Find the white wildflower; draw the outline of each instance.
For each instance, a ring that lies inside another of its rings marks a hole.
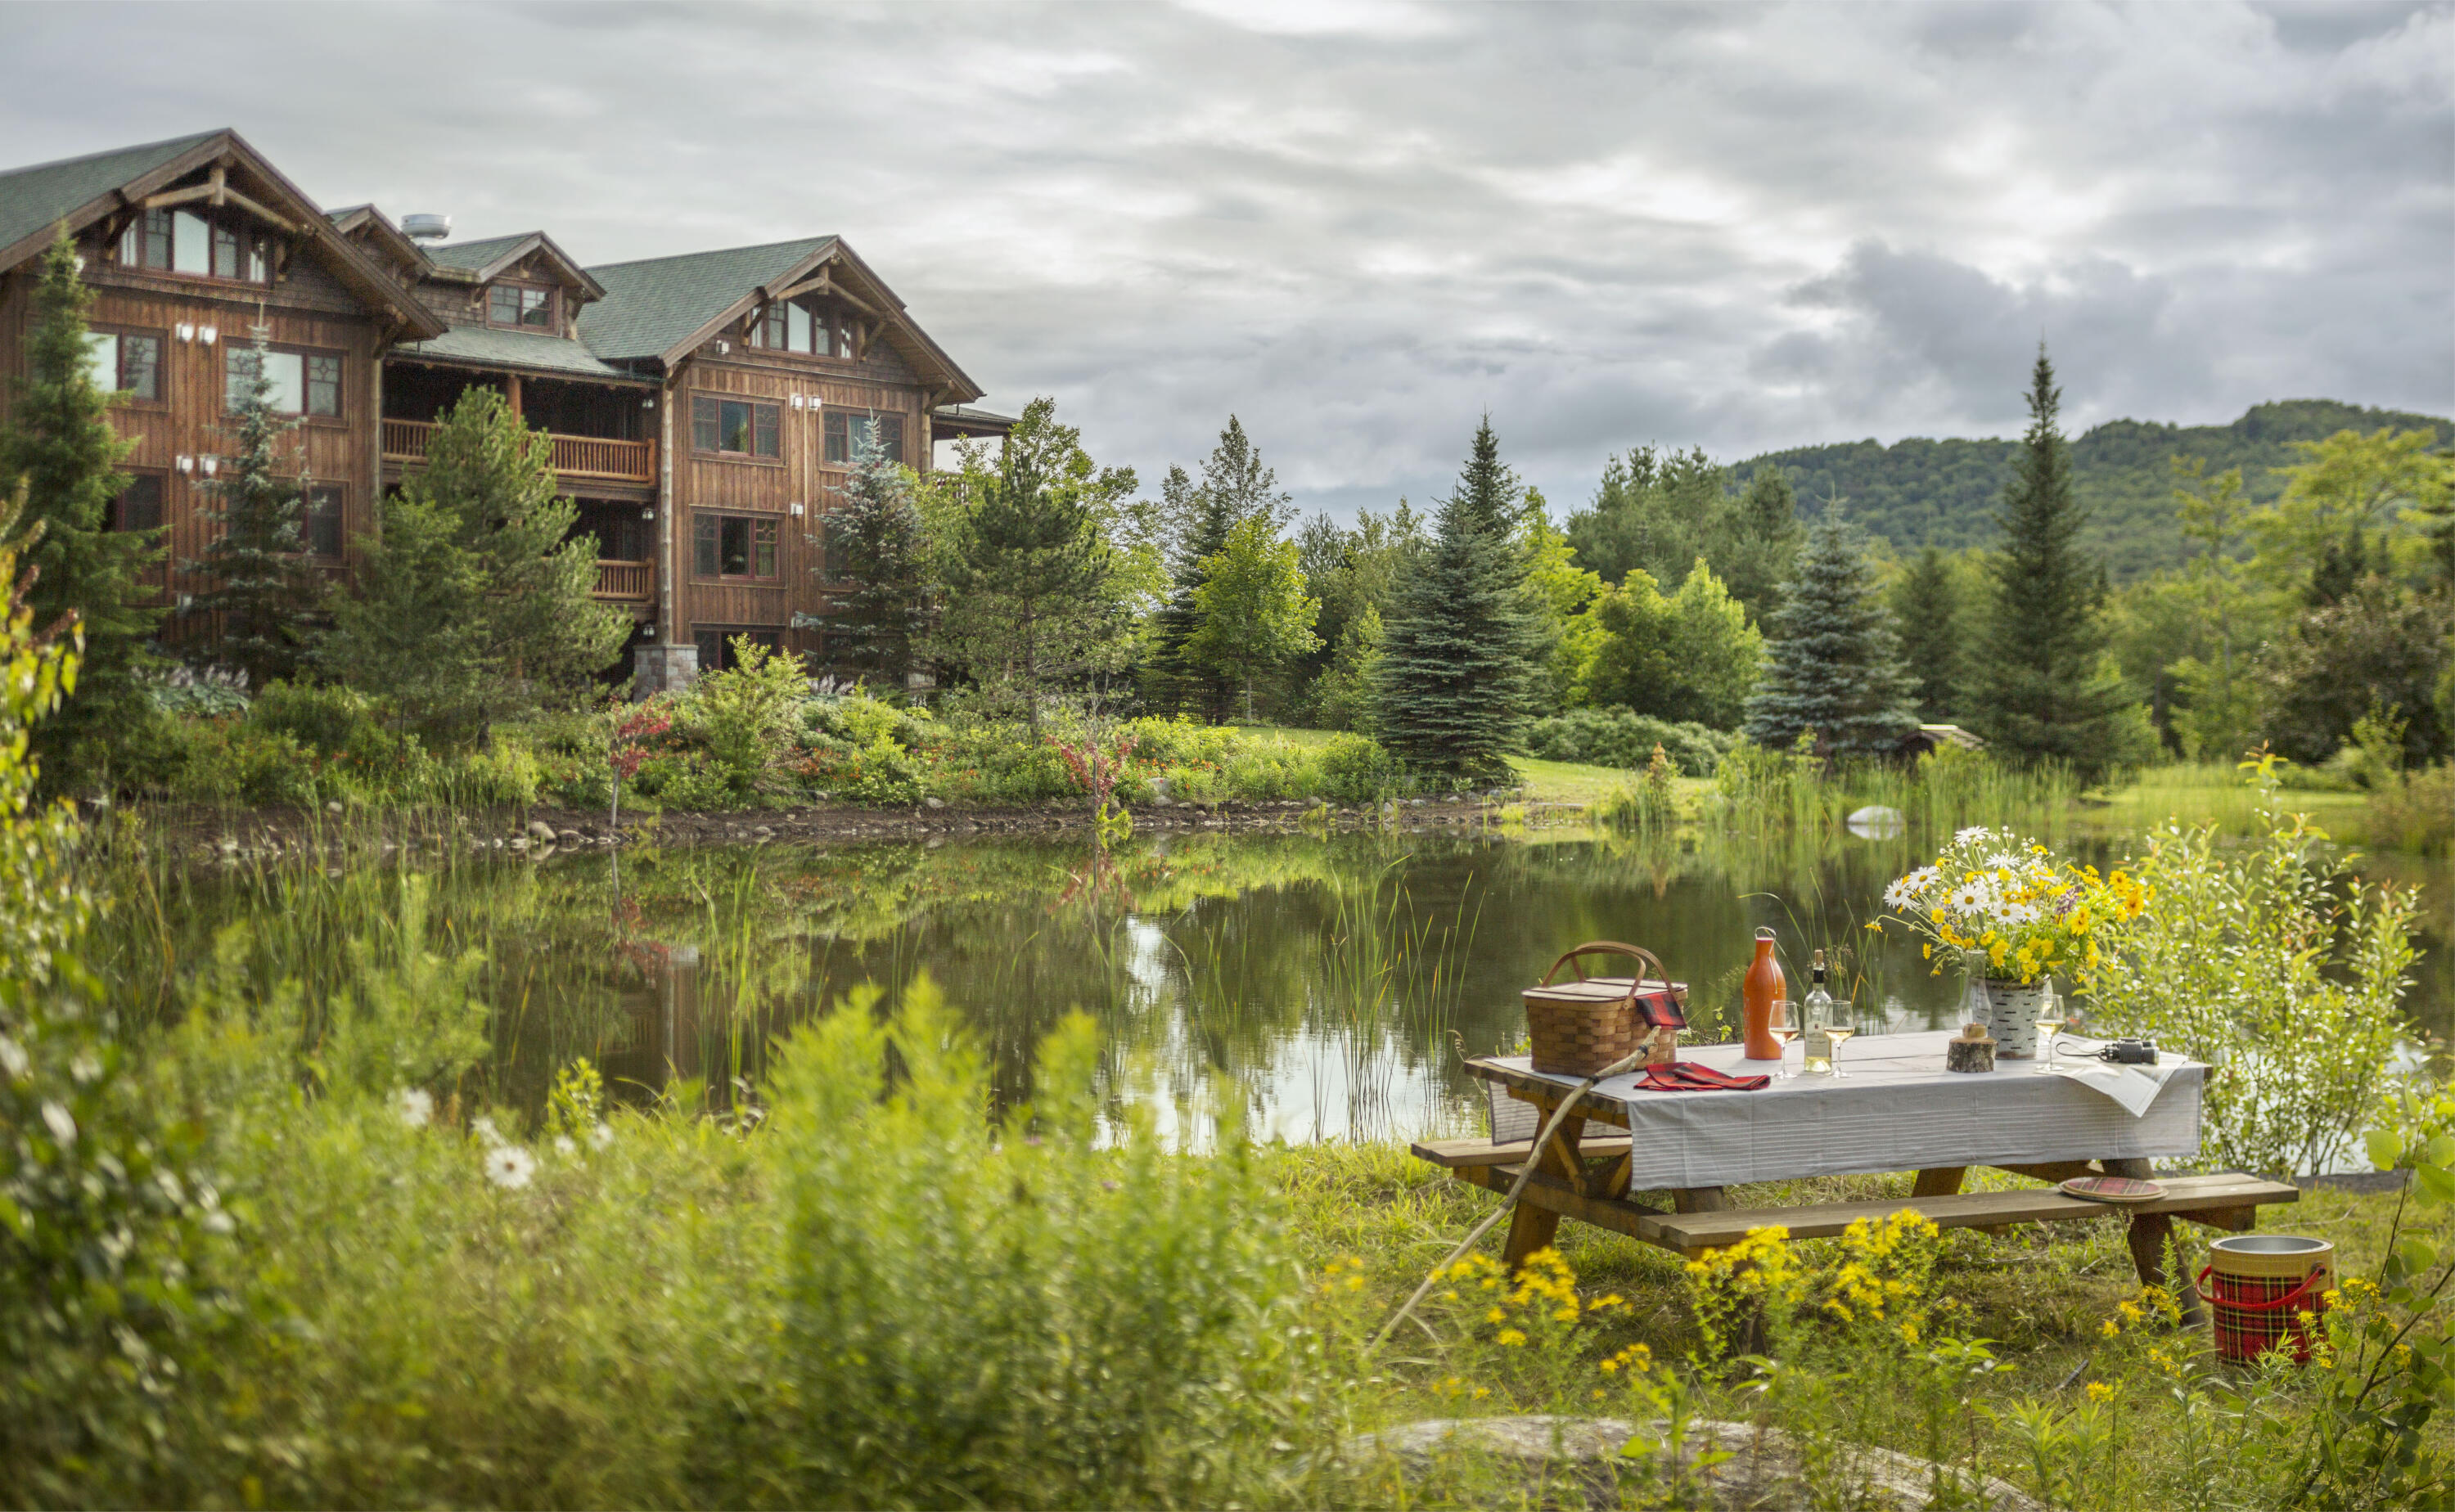
[[[505,1142],[490,1116],[480,1115],[472,1119],[472,1133],[491,1147],[501,1147]]]
[[[60,1144],[73,1143],[77,1136],[77,1125],[69,1111],[57,1101],[46,1100],[42,1105],[41,1113],[45,1123]]]
[[[553,1141],[553,1147],[558,1154],[566,1157],[576,1154],[578,1149],[576,1141],[567,1135],[557,1135]]]
[[[25,1077],[30,1069],[30,1058],[21,1045],[6,1035],[0,1035],[0,1070],[4,1070],[12,1079]]]
[[[427,1090],[416,1088],[404,1088],[396,1093],[393,1101],[396,1114],[403,1124],[412,1128],[425,1127],[429,1122],[433,1112],[433,1097]]]
[[[607,1123],[598,1122],[590,1133],[590,1139],[593,1146],[600,1150],[610,1147],[614,1140],[614,1132]]]
[[[1958,844],[1974,843],[1988,838],[1992,832],[1986,826],[1970,826],[1956,832],[1955,842]]]
[[[538,1164],[534,1156],[520,1145],[498,1144],[485,1157],[484,1169],[488,1179],[503,1189],[515,1190],[528,1186]]]
[[[102,1077],[102,1066],[100,1060],[90,1051],[82,1051],[73,1059],[71,1066],[71,1079],[81,1085],[90,1084]]]
[[[234,1231],[235,1224],[230,1214],[226,1210],[215,1209],[207,1213],[201,1220],[202,1225],[208,1232],[218,1235],[229,1235]]]

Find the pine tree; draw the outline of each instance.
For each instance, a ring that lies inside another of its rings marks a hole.
[[[588,536],[572,537],[578,507],[559,495],[548,437],[526,427],[497,392],[472,387],[430,437],[427,464],[386,501],[383,532],[361,563],[359,592],[335,606],[335,632],[325,652],[329,663],[353,684],[392,701],[432,735],[448,741],[480,740],[491,723],[534,711],[558,694],[575,691],[614,661],[629,630],[623,611],[594,599],[596,545]]]
[[[1410,578],[1401,584],[1385,628],[1374,724],[1392,754],[1418,767],[1472,782],[1506,777],[1506,755],[1518,747],[1540,673],[1539,625],[1525,581],[1526,562],[1512,535],[1519,513],[1520,484],[1501,460],[1488,416],[1477,430],[1469,462],[1437,516],[1435,537]]]
[[[1917,725],[1891,618],[1875,588],[1873,573],[1859,543],[1837,509],[1829,509],[1808,536],[1797,571],[1773,618],[1765,670],[1747,704],[1746,735],[1761,745],[1787,749],[1804,733],[1813,732],[1819,753],[1837,756],[1875,756],[1895,755]]]
[[[266,336],[260,327],[254,348],[256,367],[224,427],[236,447],[218,477],[206,486],[220,505],[204,517],[221,528],[191,568],[212,585],[196,599],[196,608],[211,616],[212,645],[218,659],[244,671],[254,688],[294,676],[304,655],[308,632],[325,598],[325,579],[309,556],[304,532],[302,483],[276,475],[278,443],[296,428],[273,407],[274,386],[265,371]]]
[[[2104,771],[2117,757],[2122,739],[2115,719],[2125,700],[2118,675],[2105,665],[2110,636],[2101,613],[2106,594],[2104,568],[2081,555],[2076,541],[2086,516],[2074,495],[2069,448],[2057,424],[2059,397],[2051,362],[2040,347],[2028,397],[2031,416],[1998,517],[2004,542],[1990,565],[1993,591],[1982,608],[1978,658],[1967,722],[1987,737],[1994,752],[2020,763],[2060,761],[2090,776]]]
[[[142,604],[138,575],[161,558],[157,543],[141,534],[110,530],[110,509],[128,482],[115,469],[130,451],[106,417],[110,398],[91,377],[87,321],[95,296],[81,279],[78,255],[64,225],[38,266],[25,342],[26,373],[14,381],[5,427],[0,427],[0,494],[25,487],[27,524],[43,532],[28,564],[38,574],[27,597],[38,628],[74,614],[84,649],[74,694],[31,736],[47,784],[55,789],[79,785],[110,768],[153,722],[153,710],[141,680],[161,611]]]
[[[855,584],[826,626],[831,639],[841,637],[846,645],[845,660],[856,670],[875,674],[891,689],[902,690],[915,662],[916,648],[924,642],[939,619],[939,595],[930,570],[930,554],[922,517],[914,502],[913,475],[877,446],[865,446],[856,457],[844,507],[834,515],[826,545],[828,577],[847,577]]]
[[[1912,680],[1912,696],[1923,719],[1949,722],[1957,716],[1964,661],[1959,588],[1952,561],[1938,547],[1925,546],[1892,588],[1892,606],[1899,630],[1901,655]]]
[[[1236,680],[1190,655],[1187,648],[1199,629],[1198,596],[1206,578],[1205,563],[1227,548],[1230,534],[1247,520],[1260,518],[1273,535],[1292,515],[1290,497],[1278,488],[1275,471],[1266,466],[1237,416],[1232,413],[1196,484],[1179,468],[1171,468],[1163,489],[1163,510],[1170,547],[1171,593],[1155,617],[1154,672],[1161,705],[1172,709],[1192,705],[1213,723],[1227,717]]]
[[[1113,579],[1115,562],[1087,491],[1103,486],[1079,444],[1079,431],[1054,423],[1050,400],[1035,399],[1004,443],[998,472],[965,517],[947,573],[949,606],[942,644],[979,684],[1018,697],[1035,736],[1040,731],[1046,696],[1061,683],[1106,668],[1121,640]]]

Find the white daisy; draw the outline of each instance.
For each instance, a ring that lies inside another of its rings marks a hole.
[[[396,1114],[403,1124],[412,1128],[425,1127],[429,1122],[433,1112],[433,1097],[427,1090],[416,1088],[403,1088],[395,1094],[393,1103]]]
[[[1973,843],[1987,838],[1992,833],[1986,826],[1971,826],[1959,830],[1955,837],[1955,842],[1960,844]]]
[[[30,1058],[26,1050],[12,1038],[0,1034],[0,1070],[5,1070],[11,1079],[24,1078],[30,1070]]]
[[[55,1101],[47,1100],[42,1104],[41,1115],[47,1126],[60,1144],[73,1143],[77,1136],[77,1126],[73,1118],[64,1106]]]
[[[553,1147],[558,1155],[568,1157],[577,1154],[578,1144],[567,1135],[557,1135],[553,1141]]]
[[[521,1189],[530,1183],[536,1168],[536,1158],[522,1146],[509,1144],[500,1144],[489,1151],[483,1165],[487,1179],[497,1186],[510,1190]]]
[[[614,1140],[614,1132],[609,1125],[603,1122],[598,1122],[590,1133],[590,1141],[594,1147],[601,1150],[610,1147]]]
[[[499,1147],[505,1142],[490,1116],[481,1115],[472,1119],[472,1132],[490,1146]]]

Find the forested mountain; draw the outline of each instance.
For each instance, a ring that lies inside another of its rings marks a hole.
[[[2180,562],[2184,551],[2174,514],[2169,457],[2180,454],[2204,458],[2210,474],[2241,466],[2245,493],[2255,503],[2272,502],[2283,487],[2274,470],[2301,459],[2290,443],[2323,438],[2343,430],[2435,428],[2442,442],[2455,440],[2455,421],[2313,398],[2257,405],[2230,425],[2188,427],[2125,420],[2109,421],[2086,432],[2072,445],[2076,491],[2092,516],[2083,539],[2119,582]],[[1787,470],[1804,514],[1813,517],[1837,494],[1855,521],[1904,553],[1931,543],[1950,550],[1993,544],[1996,514],[2019,443],[2012,439],[1906,439],[1886,447],[1872,440],[1793,449],[1748,459],[1731,470],[1739,478],[1768,461]]]

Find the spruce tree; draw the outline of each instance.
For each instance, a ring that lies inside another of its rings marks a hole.
[[[1237,416],[1232,413],[1196,484],[1179,468],[1171,468],[1163,489],[1163,508],[1170,547],[1171,593],[1155,616],[1154,676],[1163,708],[1191,706],[1213,723],[1227,717],[1235,690],[1235,679],[1187,651],[1200,624],[1199,595],[1207,579],[1205,564],[1227,548],[1231,534],[1245,521],[1259,518],[1273,536],[1292,514],[1289,496],[1278,488],[1275,471],[1266,466]]]
[[[594,599],[596,547],[591,537],[572,535],[578,507],[559,494],[547,435],[527,428],[496,390],[473,387],[464,393],[430,438],[427,464],[386,501],[383,531],[361,562],[359,592],[335,605],[335,633],[324,652],[330,664],[353,684],[396,704],[434,737],[457,743],[482,739],[490,723],[530,713],[559,695],[574,692],[615,661],[629,627],[623,611]]]
[[[2125,700],[2118,675],[2104,664],[2110,636],[2101,613],[2106,592],[2104,568],[2082,555],[2076,540],[2087,517],[2074,495],[2070,450],[2058,426],[2059,396],[2051,363],[2041,345],[2027,399],[2031,415],[1998,516],[2003,544],[1990,565],[1992,590],[1981,609],[1978,646],[1968,720],[2000,756],[2020,763],[2063,761],[2088,776],[2101,773],[2116,759],[2120,739],[2115,717]]]
[[[152,658],[146,646],[160,621],[160,610],[144,604],[138,576],[161,558],[158,544],[144,534],[110,530],[110,510],[129,480],[115,470],[130,450],[105,417],[111,400],[91,376],[88,318],[95,296],[81,279],[78,255],[64,225],[41,261],[31,292],[31,319],[25,332],[25,373],[14,380],[5,426],[0,426],[0,495],[24,487],[27,524],[42,531],[28,563],[37,575],[27,598],[39,628],[74,614],[84,647],[75,691],[31,736],[47,785],[56,790],[83,784],[129,755],[155,716],[140,676]]]
[[[1892,621],[1875,587],[1873,573],[1859,543],[1837,509],[1831,509],[1809,534],[1795,577],[1773,617],[1765,672],[1747,701],[1746,735],[1761,745],[1787,749],[1803,733],[1813,732],[1819,753],[1836,756],[1875,756],[1894,755],[1917,726]]]
[[[219,505],[204,517],[220,528],[192,569],[211,585],[196,598],[196,608],[209,616],[211,642],[216,659],[244,671],[254,688],[296,675],[312,621],[324,605],[325,579],[309,555],[303,526],[302,483],[276,474],[278,443],[296,429],[273,407],[274,386],[265,371],[266,334],[260,327],[254,346],[256,366],[223,429],[236,447],[207,489]]]
[[[1507,754],[1518,748],[1540,672],[1539,622],[1525,581],[1526,563],[1513,536],[1521,492],[1516,477],[1501,461],[1488,416],[1476,432],[1470,459],[1437,516],[1435,538],[1395,595],[1379,663],[1375,726],[1391,753],[1417,768],[1469,781],[1496,780],[1508,776]]]
[[[1959,587],[1951,559],[1938,548],[1930,544],[1915,558],[1892,589],[1892,606],[1899,630],[1901,655],[1912,682],[1912,695],[1922,718],[1948,722],[1957,716],[1964,659]]]
[[[917,650],[934,629],[939,614],[939,596],[929,567],[930,555],[921,514],[914,502],[913,475],[876,445],[865,445],[856,457],[844,507],[835,514],[826,545],[828,577],[848,577],[854,586],[827,625],[830,637],[844,641],[844,660],[856,671],[878,675],[893,691],[904,688]]]

